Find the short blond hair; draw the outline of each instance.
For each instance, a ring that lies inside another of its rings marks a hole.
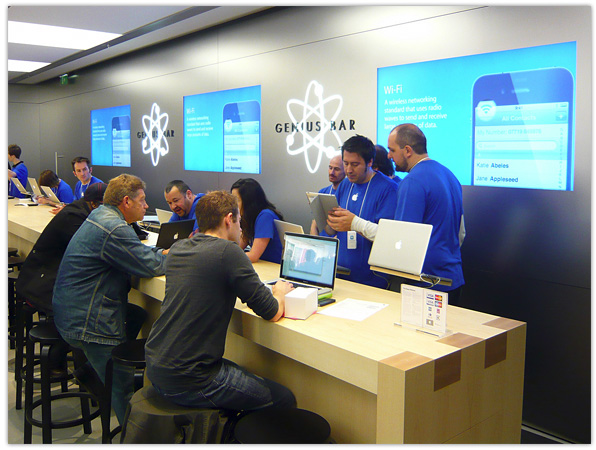
[[[221,224],[224,218],[230,213],[232,213],[232,219],[235,223],[239,212],[238,203],[236,197],[229,193],[224,191],[210,191],[198,200],[195,210],[197,223],[199,232],[204,233],[207,231],[217,229]]]
[[[136,176],[128,174],[122,174],[111,179],[105,192],[103,202],[108,205],[118,206],[126,196],[134,199],[137,196],[139,189],[146,190],[146,183]]]

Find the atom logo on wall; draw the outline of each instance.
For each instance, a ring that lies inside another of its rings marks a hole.
[[[146,136],[142,142],[142,150],[144,154],[151,153],[152,162],[154,166],[157,166],[159,161],[159,157],[167,154],[169,150],[169,146],[167,140],[164,135],[164,132],[167,128],[169,117],[167,113],[160,114],[160,107],[156,103],[152,104],[150,116],[144,114],[142,118],[142,123]]]
[[[323,99],[323,86],[314,80],[309,83],[304,100],[292,99],[287,102],[287,111],[294,128],[293,132],[286,137],[287,153],[293,156],[304,153],[306,165],[310,173],[316,173],[319,168],[324,153],[329,159],[341,152],[337,149],[343,144],[334,126],[344,104],[340,95],[333,95]],[[326,119],[328,111],[332,111],[330,119]],[[312,153],[314,153],[315,163],[311,164]]]

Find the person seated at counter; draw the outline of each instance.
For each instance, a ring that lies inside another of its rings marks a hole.
[[[49,186],[62,204],[67,204],[74,201],[74,195],[71,187],[61,179],[51,170],[43,170],[40,175],[38,182],[39,186]],[[38,202],[42,204],[48,204],[56,207],[58,204],[44,197],[38,199]]]
[[[131,276],[146,278],[164,275],[165,271],[165,260],[167,251],[147,246],[140,241],[130,224],[142,220],[148,206],[145,200],[145,183],[138,177],[126,173],[110,180],[104,195],[104,204],[91,212],[69,243],[60,265],[54,288],[52,303],[55,325],[63,339],[73,347],[82,349],[90,364],[103,383],[105,383],[105,369],[114,347],[126,341],[125,320],[128,293],[131,287]],[[121,365],[114,365],[112,392],[112,404],[119,422],[123,423],[126,408],[134,390],[134,372]]]
[[[16,293],[30,305],[42,312],[49,318],[53,317],[52,298],[54,285],[61,260],[72,237],[86,219],[90,212],[98,207],[103,201],[103,196],[107,185],[103,183],[97,183],[86,191],[83,199],[76,200],[66,205],[46,226],[28,255],[21,269],[16,284]],[[66,369],[66,356],[68,352],[68,346],[58,345],[53,345],[50,350],[51,370],[59,372]]]
[[[182,220],[195,220],[193,232],[198,228],[195,215],[196,205],[199,199],[206,194],[200,193],[195,195],[184,181],[180,180],[173,180],[166,185],[164,192],[165,199],[173,213],[169,221],[172,222]]]
[[[229,409],[238,411],[280,407],[296,407],[296,398],[289,389],[271,380],[259,377],[223,357],[227,331],[237,297],[264,320],[277,321],[284,316],[285,294],[293,289],[290,283],[280,281],[270,290],[261,282],[250,261],[239,246],[241,238],[241,219],[238,202],[234,196],[224,191],[213,191],[206,194],[197,205],[196,212],[199,232],[191,238],[177,241],[171,248],[166,261],[166,281],[165,294],[159,316],[152,326],[145,348],[146,374],[156,391],[174,403],[188,407]]]
[[[283,220],[283,216],[267,198],[263,189],[257,181],[251,178],[238,179],[231,187],[231,192],[237,199],[240,208],[242,233],[240,244],[244,250],[250,245],[250,249],[247,254],[251,262],[256,262],[260,259],[280,264],[283,248],[274,221],[275,219]]]

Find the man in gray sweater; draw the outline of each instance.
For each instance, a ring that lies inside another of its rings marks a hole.
[[[259,377],[223,357],[227,330],[237,297],[265,320],[276,321],[283,317],[285,294],[294,288],[288,282],[279,282],[270,290],[261,282],[250,261],[238,244],[241,234],[239,209],[235,197],[225,191],[215,191],[207,194],[197,202],[196,211],[199,232],[191,238],[178,241],[171,248],[166,261],[166,289],[161,311],[150,332],[145,349],[147,367],[146,374],[156,390],[174,403],[189,407],[212,408],[245,411],[270,407],[293,407],[297,405],[293,392],[274,381]]]

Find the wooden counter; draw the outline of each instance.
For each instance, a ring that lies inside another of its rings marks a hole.
[[[394,325],[400,319],[401,298],[399,294],[338,279],[334,293],[337,302],[350,298],[385,303],[390,305],[362,322],[316,314],[304,321],[283,319],[276,323],[266,322],[238,301],[228,332],[225,356],[258,374],[275,380],[289,387],[297,397],[299,407],[319,413],[331,423],[332,437],[339,443],[520,443],[521,429],[526,323],[450,306],[448,310],[447,328],[452,334],[442,338]],[[42,228],[44,207],[25,208],[11,206],[9,200],[9,246],[16,238],[33,243]],[[155,318],[165,291],[165,277],[134,280],[130,298],[145,307]],[[279,265],[259,261],[254,266],[262,280],[277,278]]]

